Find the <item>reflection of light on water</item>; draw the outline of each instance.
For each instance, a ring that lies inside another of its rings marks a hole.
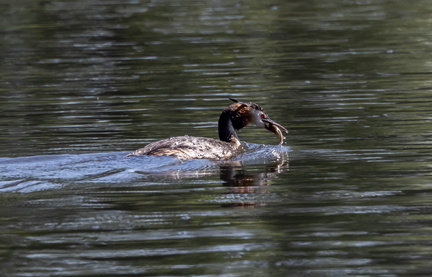
[[[198,178],[220,174],[220,168],[228,166],[241,166],[255,164],[283,164],[283,161],[287,161],[287,149],[279,146],[264,146],[251,144],[247,151],[232,160],[219,162],[208,160],[195,160],[182,162],[170,157],[156,157],[142,156],[125,158],[124,152],[118,152],[72,155],[45,155],[29,157],[9,158],[0,159],[0,169],[2,176],[0,183],[0,192],[29,192],[60,188],[70,184],[89,183],[125,183],[135,181],[152,181],[163,182],[167,180],[174,180]],[[277,165],[274,170],[278,172]]]

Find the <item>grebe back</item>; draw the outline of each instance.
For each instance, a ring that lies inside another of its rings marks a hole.
[[[281,129],[288,133],[286,128],[270,119],[261,107],[253,102],[246,103],[230,98],[234,103],[223,110],[219,118],[218,125],[219,140],[203,137],[182,136],[174,137],[154,142],[147,145],[143,148],[137,150],[127,155],[128,156],[140,155],[163,156],[172,156],[182,161],[194,159],[226,159],[235,155],[242,146],[237,135],[236,131],[250,124],[263,127],[268,130],[276,134],[279,138],[279,143],[282,144],[284,139]]]

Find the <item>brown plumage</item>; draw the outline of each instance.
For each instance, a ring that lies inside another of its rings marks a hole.
[[[280,129],[288,132],[283,126],[273,121],[265,114],[263,109],[258,105],[254,103],[246,103],[231,99],[235,102],[222,111],[218,122],[219,140],[209,138],[201,137],[184,136],[174,137],[154,142],[147,145],[143,148],[136,150],[126,156],[140,155],[163,156],[172,156],[183,161],[194,159],[226,159],[236,155],[241,147],[236,131],[250,124],[252,124],[263,127],[277,135],[282,143],[284,138]]]

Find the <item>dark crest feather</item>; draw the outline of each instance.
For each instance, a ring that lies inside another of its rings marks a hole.
[[[250,106],[251,103],[247,103],[237,100],[238,99],[228,98],[231,100],[236,103],[238,103],[245,106]]]
[[[228,98],[232,101],[248,107],[252,107],[252,108],[260,111],[264,111],[262,107],[255,103],[249,102],[251,103],[247,103],[237,100],[238,99]]]

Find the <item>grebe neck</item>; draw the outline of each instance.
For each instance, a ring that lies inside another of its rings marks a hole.
[[[218,129],[219,139],[222,141],[229,142],[233,142],[234,139],[238,141],[238,137],[236,132],[233,126],[233,124],[231,120],[231,115],[232,111],[225,109],[222,113],[219,118],[218,125]]]

